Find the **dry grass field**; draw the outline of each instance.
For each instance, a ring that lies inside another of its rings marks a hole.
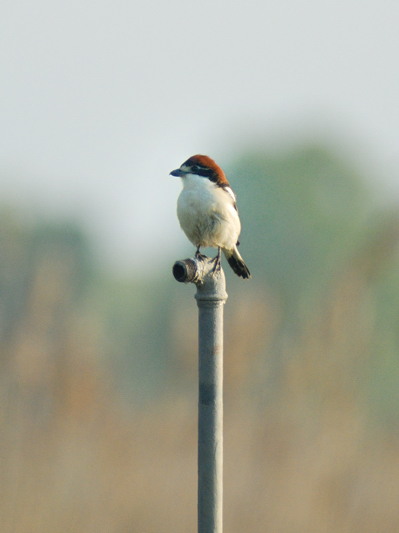
[[[0,533],[185,533],[196,530],[196,447],[197,439],[196,310],[192,287],[179,286],[173,279],[137,282],[89,280],[93,268],[86,258],[86,243],[76,232],[58,227],[35,231],[5,219],[0,240]],[[316,236],[295,249],[296,235],[283,236],[284,225],[262,221],[279,231],[262,256],[249,237],[246,258],[255,276],[248,285],[229,277],[225,324],[225,411],[224,516],[226,533],[396,533],[399,529],[399,466],[398,401],[399,300],[398,217],[384,217],[364,231],[347,253],[332,253],[338,234],[326,245],[316,240],[319,225],[308,220],[309,207],[305,207],[303,225]],[[259,214],[247,211],[247,226],[259,224]],[[340,210],[338,229],[346,240],[348,234]],[[270,259],[276,258],[275,278],[266,277],[274,269]],[[287,173],[301,165],[291,161]],[[290,254],[285,247],[291,237]],[[294,293],[297,286],[307,289]]]

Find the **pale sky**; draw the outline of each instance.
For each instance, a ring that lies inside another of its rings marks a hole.
[[[72,215],[83,221],[106,253],[124,268],[134,268],[143,258],[154,257],[186,242],[175,217],[175,205],[181,184],[167,174],[194,153],[207,153],[221,165],[229,163],[250,140],[260,146],[274,148],[302,137],[324,140],[355,159],[359,167],[399,199],[399,3],[388,0],[333,0],[210,1],[192,2],[185,0],[151,1],[3,0],[0,6],[0,193],[2,200],[26,206],[32,203],[52,215]],[[234,177],[228,177],[234,188]]]

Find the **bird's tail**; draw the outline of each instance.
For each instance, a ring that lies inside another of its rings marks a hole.
[[[231,250],[223,249],[224,254],[230,266],[235,273],[237,275],[245,279],[251,278],[251,275],[240,254],[236,246]]]

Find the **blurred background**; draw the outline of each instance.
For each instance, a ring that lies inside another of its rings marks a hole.
[[[193,287],[176,284],[171,274],[172,263],[194,252],[179,228],[174,207],[182,184],[167,174],[194,153],[206,153],[220,163],[237,195],[243,227],[240,250],[254,277],[246,283],[226,269],[228,297],[225,313],[225,527],[228,532],[314,533],[399,531],[399,466],[399,148],[399,7],[392,1],[268,1],[137,2],[14,0],[0,6],[0,530],[15,533],[77,532],[110,533],[195,531],[196,523],[197,312]]]

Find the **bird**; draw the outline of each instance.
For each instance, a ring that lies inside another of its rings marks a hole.
[[[214,272],[219,271],[221,267],[221,250],[222,250],[230,266],[237,276],[247,279],[251,278],[251,274],[237,248],[239,244],[238,238],[241,230],[241,225],[236,202],[236,197],[222,169],[209,156],[197,154],[186,160],[178,169],[171,171],[170,175],[182,178],[183,188],[177,200],[177,216],[181,227],[189,240],[196,248],[195,258],[205,258],[200,252],[200,248],[205,247],[217,248],[218,252],[214,260]]]

